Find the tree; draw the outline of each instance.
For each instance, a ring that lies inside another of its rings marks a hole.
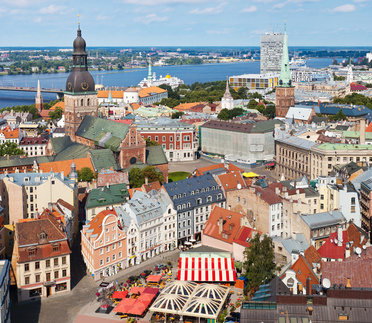
[[[144,178],[147,178],[149,183],[159,181],[161,185],[164,181],[164,178],[161,172],[157,171],[156,170],[154,166],[146,166],[146,167],[142,169],[142,171]]]
[[[346,116],[343,112],[341,108],[334,116],[330,116],[329,119],[332,120],[338,121],[341,120],[346,120]]]
[[[6,142],[5,143],[0,145],[0,156],[2,156],[9,155],[7,156],[16,155],[24,155],[25,153],[22,149],[18,148],[17,144],[16,143]]]
[[[229,110],[225,108],[221,110],[217,117],[222,120],[229,120],[230,118]]]
[[[148,138],[145,139],[146,143],[146,147],[155,146],[160,146],[160,144],[158,142],[151,140]]]
[[[267,116],[270,120],[271,119],[275,118],[275,105],[271,104],[272,105],[267,105],[263,112],[263,115]]]
[[[172,119],[180,119],[183,114],[184,116],[184,112],[182,111],[176,111],[172,113],[171,118]]]
[[[50,119],[53,120],[58,119],[62,117],[63,111],[61,108],[58,108],[53,111],[50,111],[48,114]]]
[[[246,272],[245,276],[248,280],[248,289],[256,288],[263,284],[269,283],[275,276],[279,271],[281,267],[275,264],[274,260],[275,256],[274,255],[273,244],[272,240],[269,236],[265,235],[261,236],[257,233],[251,241],[251,246],[245,249],[244,254],[245,258],[244,267]]]
[[[248,104],[247,107],[247,108],[251,109],[255,109],[257,107],[258,103],[255,99],[251,99]]]
[[[136,188],[140,187],[145,183],[143,174],[140,168],[136,167],[134,168],[132,168],[129,173],[129,179],[130,187],[132,188]]]
[[[94,172],[88,167],[84,167],[80,170],[77,170],[78,177],[78,181],[81,182],[90,182],[96,177]]]

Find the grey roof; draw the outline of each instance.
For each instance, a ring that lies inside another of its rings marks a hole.
[[[54,161],[54,157],[50,156],[30,157],[20,158],[20,156],[10,156],[9,159],[5,157],[0,158],[0,168],[9,167],[19,167],[28,165],[32,165],[35,160],[38,164],[42,163],[46,163]]]
[[[327,226],[335,225],[340,223],[341,221],[345,221],[346,223],[346,219],[343,215],[343,213],[338,210],[334,210],[334,211],[312,214],[307,214],[301,215],[301,217],[304,221],[310,228],[311,229],[321,228]]]
[[[180,121],[176,119],[167,118],[163,117],[155,118],[148,119],[150,118],[144,118],[137,116],[136,119],[137,128],[139,131],[154,130],[176,130],[191,129],[191,130],[195,129],[195,126]]]
[[[260,121],[247,123],[243,123],[231,121],[211,120],[200,126],[204,128],[209,128],[223,130],[228,131],[248,133],[262,133],[271,132],[275,129],[275,124],[284,125],[280,120],[275,119],[275,120]]]
[[[297,233],[296,235],[296,239],[292,238],[286,239],[283,240],[282,243],[284,247],[288,252],[290,254],[292,254],[294,252],[299,252],[304,251],[310,246],[305,237],[303,233]]]
[[[156,165],[167,164],[168,162],[166,156],[162,147],[160,146],[149,146],[151,147],[146,147],[146,163],[149,165]]]
[[[281,139],[278,139],[275,141],[287,144],[293,146],[303,149],[308,150],[315,146],[319,145],[318,144],[309,140],[307,140],[293,136],[289,137]]]
[[[5,178],[13,178],[13,183],[19,186],[37,186],[43,184],[43,182],[49,179],[50,177],[55,178],[63,182],[64,184],[69,185],[75,185],[75,181],[72,180],[65,176],[62,177],[60,173],[57,173],[52,172],[48,173],[18,173],[4,174],[0,174],[0,180],[3,180]]]
[[[197,199],[202,199],[201,205],[212,203],[225,201],[225,197],[220,187],[214,179],[212,174],[204,174],[204,175],[196,177],[189,178],[179,181],[164,184],[164,187],[171,199],[175,207],[179,206],[185,206],[183,209],[191,209],[197,206]],[[222,194],[222,198],[218,200],[217,198],[218,194]],[[209,196],[212,198],[211,201],[207,202],[207,197]],[[187,207],[188,203],[190,203],[190,207]]]
[[[372,179],[372,169],[371,169],[364,171],[364,172],[352,180],[351,181],[351,182],[356,190],[359,191],[360,191],[361,183],[364,182],[365,182],[366,186],[367,184],[369,187],[370,183],[366,183],[371,177]],[[372,191],[372,187],[371,185],[371,189]]]

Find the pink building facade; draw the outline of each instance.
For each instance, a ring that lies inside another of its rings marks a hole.
[[[120,270],[126,268],[127,260],[127,248],[126,233],[121,227],[115,210],[105,210],[96,215],[87,225],[84,225],[81,231],[81,248],[84,261],[88,269],[95,281],[115,274]]]

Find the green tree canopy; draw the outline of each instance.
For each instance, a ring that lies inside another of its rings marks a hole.
[[[160,144],[158,142],[151,140],[148,138],[145,139],[146,143],[146,147],[155,146],[160,146]]]
[[[96,176],[94,172],[89,167],[85,167],[80,170],[77,170],[78,177],[78,181],[81,182],[91,182]]]
[[[260,285],[268,283],[272,280],[279,271],[281,267],[275,264],[274,260],[274,256],[273,243],[271,238],[265,235],[261,236],[257,234],[251,241],[251,246],[245,249],[244,253],[245,259],[244,266],[245,272],[245,276],[248,280],[248,289],[256,288]]]
[[[5,155],[9,156],[14,155],[24,155],[25,153],[22,149],[18,148],[18,146],[16,143],[6,142],[5,143],[0,145],[0,156],[5,156]]]
[[[58,119],[62,117],[63,111],[61,108],[58,108],[53,111],[50,111],[48,114],[50,119],[53,120]]]
[[[147,177],[149,183],[153,182],[158,181],[162,184],[164,182],[164,178],[162,174],[156,170],[154,166],[147,166],[141,170],[140,168],[136,167],[131,169],[129,173],[129,179],[130,187],[133,188],[137,188],[142,186],[145,182],[145,178]]]
[[[338,121],[342,120],[346,120],[346,116],[343,112],[341,108],[334,116],[330,116],[329,119],[332,120]]]
[[[183,111],[176,111],[172,113],[171,118],[172,119],[180,119],[184,113]]]

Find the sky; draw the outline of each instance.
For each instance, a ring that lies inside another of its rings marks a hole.
[[[289,46],[372,46],[372,29],[370,25],[372,10],[372,0],[217,0],[53,0],[0,0],[0,47],[19,46],[29,47],[54,46],[66,48],[71,47],[76,34],[77,24],[80,20],[83,35],[88,47],[105,46],[113,46],[127,48],[139,46],[260,46],[260,34],[273,30],[283,31],[284,21],[286,21]]]

